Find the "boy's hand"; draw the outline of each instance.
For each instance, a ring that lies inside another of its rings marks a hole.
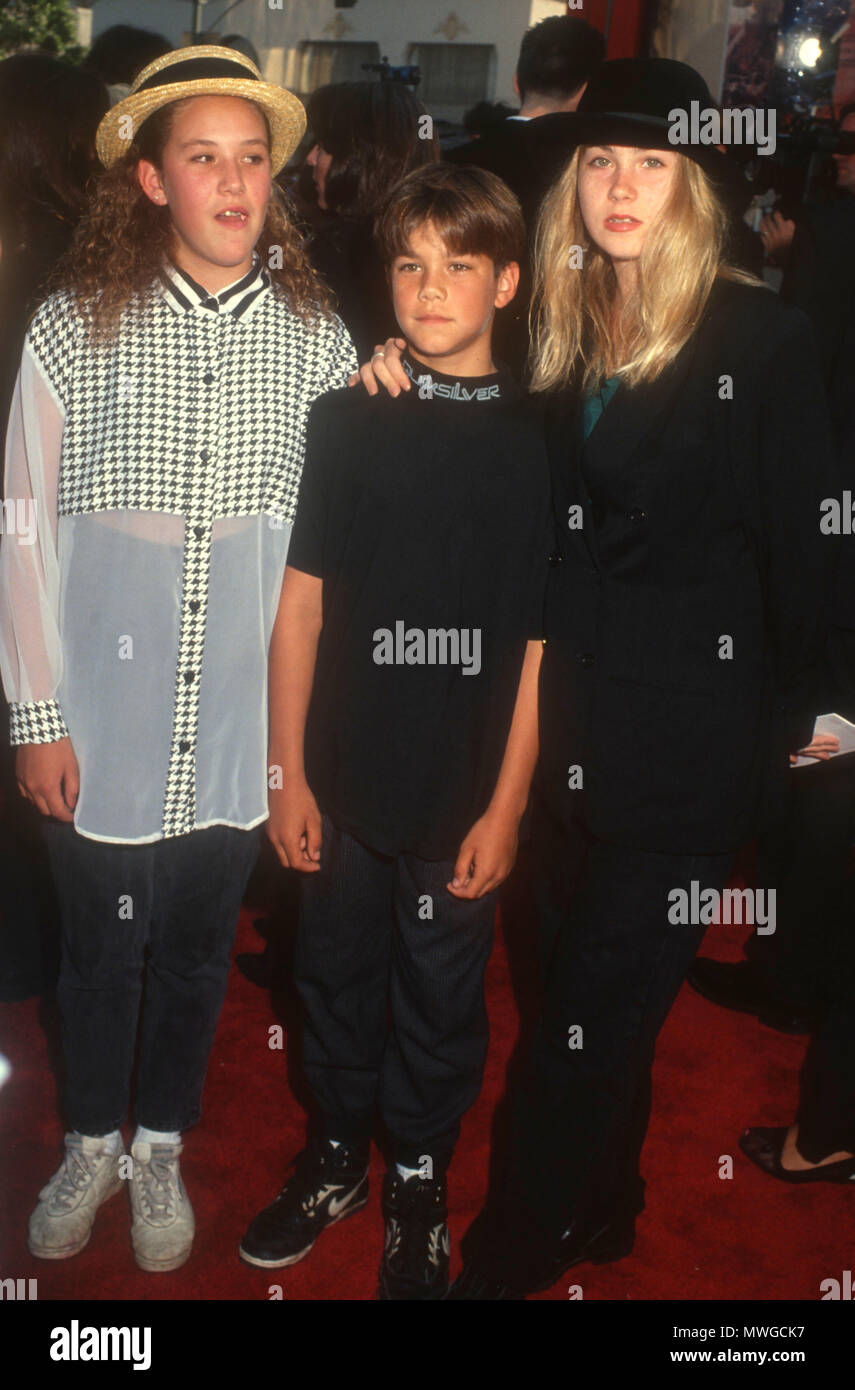
[[[487,810],[467,834],[456,859],[452,882],[447,885],[448,891],[460,899],[480,899],[497,887],[508,877],[515,862],[518,848],[518,818]]]
[[[19,747],[16,756],[16,777],[20,793],[33,803],[42,814],[67,822],[73,821],[73,811],[79,795],[79,769],[69,736],[50,743],[42,744],[26,744]]]
[[[406,346],[405,340],[398,338],[389,338],[384,345],[376,347],[369,362],[362,365],[357,373],[352,373],[347,384],[352,387],[361,381],[370,396],[378,395],[380,383],[393,398],[400,394],[401,389],[409,391],[412,384],[401,364],[401,356]]]
[[[285,788],[270,790],[268,796],[269,815],[266,824],[266,832],[282,865],[306,873],[319,871],[322,842],[322,827],[320,811],[307,783],[290,781]]]

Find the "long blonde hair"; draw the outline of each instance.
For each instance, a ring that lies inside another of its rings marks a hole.
[[[673,192],[660,219],[646,238],[640,258],[637,289],[617,315],[618,285],[610,259],[587,234],[579,205],[578,174],[584,146],[577,151],[543,202],[536,231],[534,285],[531,316],[532,336],[529,363],[532,391],[546,391],[577,381],[586,392],[604,378],[617,375],[630,386],[654,380],[682,349],[696,326],[717,277],[753,284],[764,282],[724,262],[729,217],[709,177],[694,160],[680,154]],[[581,247],[583,269],[573,269]]]

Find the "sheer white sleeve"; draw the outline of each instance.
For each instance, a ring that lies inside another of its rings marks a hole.
[[[58,396],[40,367],[28,341],[25,346],[8,422],[3,510],[3,537],[0,546],[0,673],[10,709],[10,743],[49,743],[68,735],[56,693],[62,674],[62,654],[59,629],[60,582],[57,549],[57,498],[59,470],[65,414]]]

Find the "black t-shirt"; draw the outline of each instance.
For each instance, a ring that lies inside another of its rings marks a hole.
[[[315,402],[309,414],[304,471],[288,558],[289,566],[323,579],[323,624],[306,732],[306,776],[321,808],[338,826],[384,854],[411,852],[427,859],[454,858],[466,833],[488,806],[501,767],[527,640],[540,638],[546,567],[553,544],[549,480],[540,412],[505,372],[466,380],[441,375],[411,360],[407,369],[423,382],[394,400],[383,391],[372,399],[359,387],[329,393]]]

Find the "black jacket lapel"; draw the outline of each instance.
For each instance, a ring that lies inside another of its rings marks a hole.
[[[545,414],[545,438],[550,465],[557,530],[562,547],[577,548],[587,563],[596,562],[593,519],[580,468],[580,462],[584,443],[583,414],[581,399],[574,390],[568,389],[548,397]],[[570,526],[570,507],[582,507],[582,527]]]
[[[697,338],[695,333],[676,358],[654,381],[631,388],[622,383],[583,446],[584,468],[588,476],[616,478],[630,466],[632,458],[642,441],[667,415],[670,408],[680,397],[694,354]]]

